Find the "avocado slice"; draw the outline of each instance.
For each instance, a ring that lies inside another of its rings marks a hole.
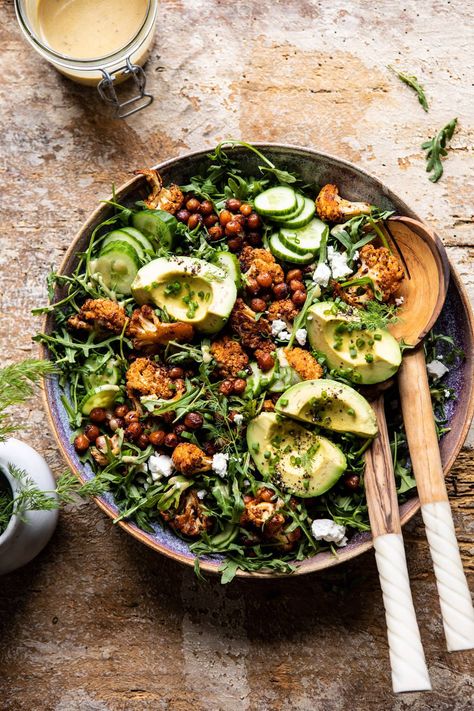
[[[366,399],[359,393],[349,386],[339,382],[326,379],[304,381],[294,385],[284,392],[275,405],[276,411],[285,416],[304,422],[308,422],[336,432],[348,432],[363,437],[374,437],[378,431],[375,412]]]
[[[217,266],[200,259],[183,256],[167,257],[159,258],[148,263],[139,270],[131,286],[133,296],[139,304],[151,302],[167,310],[168,314],[174,319],[192,324],[200,332],[210,334],[218,332],[225,324],[235,303],[237,291],[233,277]]]
[[[355,383],[370,384],[381,382],[393,376],[399,368],[402,356],[398,342],[386,329],[371,331],[356,327],[359,320],[356,313],[334,312],[334,302],[319,302],[309,308],[306,325],[309,341],[313,349],[322,352],[326,357],[330,368],[348,370],[347,377]]]
[[[346,459],[341,450],[328,439],[313,433],[294,421],[282,418],[274,413],[262,413],[248,423],[247,432],[247,442],[250,453],[258,470],[264,479],[271,480],[291,493],[303,498],[319,496],[334,486],[346,468]]]

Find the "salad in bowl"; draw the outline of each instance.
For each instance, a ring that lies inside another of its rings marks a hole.
[[[377,423],[368,394],[372,385],[392,379],[400,365],[403,347],[389,331],[404,301],[400,294],[405,274],[401,257],[389,242],[391,212],[364,201],[347,201],[336,183],[313,185],[277,166],[253,146],[244,145],[258,156],[258,169],[251,175],[223,144],[214,149],[200,175],[189,175],[187,184],[167,183],[155,169],[137,171],[148,184],[147,196],[131,205],[112,201],[113,214],[94,229],[71,274],[51,274],[49,287],[60,291],[60,298],[44,310],[54,319],[54,328],[37,336],[59,369],[63,406],[67,412],[75,451],[113,498],[119,521],[131,521],[144,532],[163,527],[184,541],[197,561],[218,555],[225,582],[238,571],[290,573],[302,561],[329,549],[335,556],[356,533],[370,530],[364,491],[364,453],[377,433]],[[415,489],[395,391],[391,392],[387,414],[400,501]],[[439,381],[446,366],[436,357],[441,346],[454,361],[460,354],[449,337],[431,335],[427,342],[430,376]],[[445,422],[444,404],[455,396],[451,387],[433,388],[440,436]]]

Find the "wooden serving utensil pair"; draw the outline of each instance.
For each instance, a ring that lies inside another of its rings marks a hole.
[[[474,648],[474,609],[463,569],[446,489],[432,407],[422,340],[435,323],[443,306],[449,281],[449,263],[440,239],[424,225],[410,218],[398,217],[388,220],[385,234],[394,254],[399,256],[405,269],[405,278],[398,293],[404,300],[399,320],[390,330],[397,339],[412,347],[404,354],[398,377],[401,406],[410,455],[436,578],[448,651]],[[403,542],[390,444],[386,424],[382,383],[372,404],[377,416],[379,433],[366,453],[365,484],[369,515],[386,616],[393,688],[395,692],[429,690],[431,686],[412,599]]]

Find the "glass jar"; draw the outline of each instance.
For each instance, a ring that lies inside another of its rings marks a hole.
[[[115,108],[115,118],[124,118],[138,111],[152,103],[154,97],[146,91],[146,77],[142,66],[147,60],[153,39],[156,21],[158,0],[148,0],[145,17],[137,32],[125,45],[108,55],[90,59],[80,59],[60,53],[51,48],[41,36],[38,14],[39,0],[15,0],[15,8],[19,24],[24,36],[37,52],[60,72],[75,82],[91,86],[96,86],[102,99]],[[133,80],[137,91],[135,95],[125,101],[120,102],[114,87],[129,78]]]

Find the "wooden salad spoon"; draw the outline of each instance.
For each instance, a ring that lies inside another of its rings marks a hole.
[[[446,488],[430,394],[422,339],[433,326],[442,308],[449,280],[449,263],[442,242],[428,227],[412,219],[404,217],[388,220],[386,232],[392,247],[400,251],[406,274],[399,293],[405,300],[399,312],[400,320],[390,330],[397,339],[414,348],[405,351],[398,375],[398,381],[402,411],[409,451],[435,574],[447,647],[448,651],[471,649],[474,645],[474,609],[460,554]]]
[[[444,303],[449,279],[449,264],[441,241],[426,227],[412,218],[391,218],[384,231],[391,248],[403,263],[405,278],[398,293],[405,300],[399,312],[400,320],[390,329],[395,337],[409,345],[419,347],[404,356],[399,375],[400,393],[407,436],[431,551],[434,562],[444,622],[448,614],[449,649],[460,648],[459,636],[466,637],[462,629],[469,628],[474,615],[455,537],[439,454],[426,370],[422,340],[435,323]],[[369,513],[386,614],[394,691],[431,689],[411,595],[402,536],[391,451],[385,418],[383,388],[381,383],[372,404],[377,416],[379,434],[366,454],[365,483]],[[440,507],[439,501],[443,504],[441,513],[431,511]],[[441,514],[443,525],[439,524]]]

